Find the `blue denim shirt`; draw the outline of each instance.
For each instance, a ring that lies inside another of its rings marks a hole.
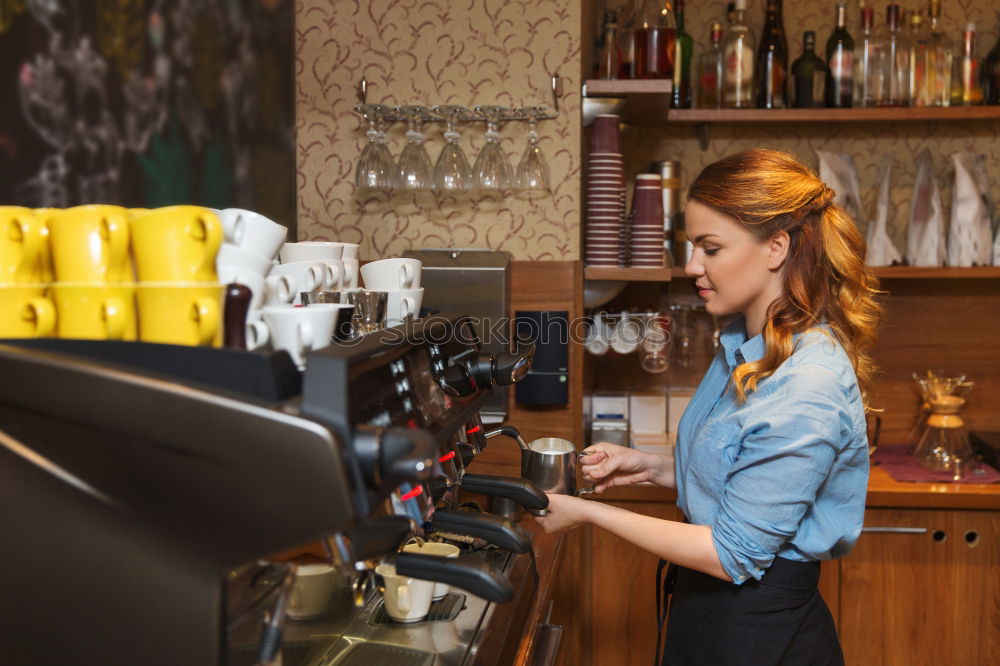
[[[742,317],[723,330],[721,348],[679,422],[676,455],[677,504],[691,523],[711,526],[714,543],[724,571],[739,585],[751,577],[759,579],[777,556],[796,561],[831,559],[845,554],[857,540],[862,526],[869,469],[866,422],[862,399],[852,365],[843,348],[827,330],[813,329],[795,336],[795,350],[771,377],[761,380],[744,404],[737,404],[734,391],[728,389],[733,368],[740,364],[759,360],[766,350],[762,334],[748,340]]]

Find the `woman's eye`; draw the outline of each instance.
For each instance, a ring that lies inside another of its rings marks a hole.
[[[705,254],[709,256],[713,256],[718,252],[718,248],[715,248],[711,249],[706,249],[704,250]]]

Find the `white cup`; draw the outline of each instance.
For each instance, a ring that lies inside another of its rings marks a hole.
[[[605,318],[600,315],[596,315],[589,328],[584,344],[587,351],[593,355],[599,356],[606,354],[610,346],[611,329]]]
[[[343,261],[338,259],[329,259],[323,261],[327,268],[327,272],[326,281],[324,287],[324,291],[338,291],[342,290],[345,271]]]
[[[297,307],[290,305],[267,305],[260,310],[261,316],[268,328],[271,344],[274,349],[287,350],[301,370],[305,367],[305,358],[307,353],[330,345],[340,310],[350,306],[338,304],[314,304],[306,307]]]
[[[452,544],[433,542],[425,542],[423,543],[410,543],[403,547],[403,551],[448,558],[451,559],[458,558],[460,551],[458,547]],[[442,599],[448,594],[450,587],[446,583],[435,582],[432,598],[436,601]]]
[[[411,290],[420,288],[420,276],[422,264],[419,260],[408,258],[393,258],[371,262],[361,267],[361,276],[366,289],[377,291]]]
[[[218,212],[226,241],[256,255],[270,259],[274,258],[285,241],[287,234],[287,228],[256,212],[237,208],[229,208]]]
[[[250,290],[252,295],[249,306],[249,310],[256,310],[266,303],[290,303],[294,294],[292,287],[292,280],[287,276],[271,276],[265,277],[247,268],[236,266],[218,266],[217,271],[221,285],[235,283],[247,286]]]
[[[294,619],[305,619],[318,616],[327,610],[336,581],[335,569],[331,566],[326,564],[306,564],[298,567],[294,578],[286,611],[289,618]]]
[[[343,270],[342,289],[357,289],[359,285],[359,260],[355,258],[343,258],[341,261],[343,265]]]
[[[401,325],[406,319],[418,317],[422,303],[423,288],[418,289],[386,291],[387,295],[385,325],[388,327]]]
[[[304,241],[302,242],[286,243],[280,248],[279,253],[282,263],[288,263],[300,261],[324,261],[330,259],[343,259],[346,243],[321,241]]]
[[[433,597],[435,582],[398,575],[395,566],[384,562],[376,567],[376,573],[384,579],[384,586],[382,590],[385,608],[390,617],[397,622],[410,623],[421,621],[428,615]]]
[[[247,347],[248,352],[265,347],[270,342],[270,334],[268,326],[263,320],[260,310],[255,310],[251,309],[247,315],[245,334]]]
[[[271,259],[255,254],[228,242],[223,242],[217,254],[215,263],[217,273],[221,274],[224,269],[238,269],[256,273],[262,276],[266,276],[273,266]]]
[[[301,302],[300,292],[313,292],[325,290],[326,285],[330,280],[330,270],[327,264],[320,261],[301,261],[297,262],[284,263],[271,267],[270,276],[278,276],[285,275],[292,279],[293,303],[297,304]]]
[[[610,348],[620,354],[626,354],[634,352],[638,347],[643,337],[643,328],[637,320],[623,313],[611,334],[610,341]]]

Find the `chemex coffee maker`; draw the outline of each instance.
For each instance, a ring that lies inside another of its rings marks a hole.
[[[513,353],[482,354],[469,320],[432,318],[373,333],[349,346],[331,346],[311,354],[302,373],[285,352],[250,352],[140,343],[45,339],[0,341],[0,519],[7,532],[0,586],[3,592],[0,662],[16,664],[408,664],[432,666],[511,663],[537,586],[529,535],[512,521],[461,500],[462,490],[503,499],[540,514],[548,504],[545,494],[525,480],[470,474],[466,468],[487,443],[479,413],[493,386],[515,382],[530,369],[532,347]],[[323,544],[336,582],[328,601],[313,617],[285,621],[303,573],[292,563],[273,561],[273,555],[317,541]],[[432,583],[436,598],[426,615],[398,615],[420,601],[393,582],[406,577]],[[448,558],[425,553],[424,541],[448,544]]]

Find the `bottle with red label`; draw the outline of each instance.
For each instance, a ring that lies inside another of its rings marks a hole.
[[[726,31],[723,41],[723,106],[727,108],[755,108],[754,82],[755,76],[755,39],[746,21],[746,0],[736,0],[733,22]]]
[[[698,108],[721,108],[722,102],[723,57],[721,41],[722,35],[722,26],[718,23],[712,23],[710,30],[710,37],[709,44],[699,57],[698,66]]]

